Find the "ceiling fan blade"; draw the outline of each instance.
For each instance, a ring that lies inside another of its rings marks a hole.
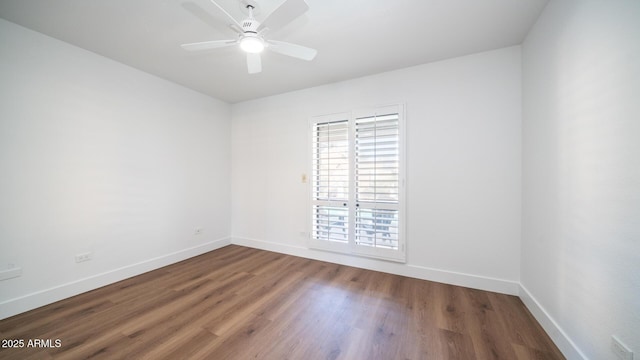
[[[253,74],[261,72],[262,69],[261,64],[261,57],[259,53],[248,53],[247,56],[247,62],[248,70],[249,74]]]
[[[225,47],[234,45],[238,41],[234,40],[216,40],[212,41],[199,42],[195,43],[183,44],[180,46],[187,51],[196,51],[213,49]]]
[[[242,27],[240,23],[227,12],[223,7],[218,4],[213,0],[210,0],[215,6],[219,8],[219,10],[225,14],[232,22],[232,24],[234,24],[240,27],[240,28]]]
[[[266,26],[272,29],[277,29],[287,24],[308,11],[309,7],[305,1],[306,0],[286,0],[281,5],[264,18],[258,30],[259,30]]]
[[[268,42],[268,49],[281,54],[308,61],[310,61],[314,59],[317,53],[317,50],[299,45],[289,43],[280,41],[270,40]]]

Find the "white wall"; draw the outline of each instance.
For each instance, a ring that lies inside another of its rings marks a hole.
[[[550,1],[523,45],[523,190],[522,297],[569,358],[615,359],[610,347],[612,334],[616,335],[640,356],[640,2],[628,0],[591,1],[581,0]]]
[[[206,251],[229,242],[230,225],[230,105],[0,19],[0,202],[0,270],[11,264],[22,268],[22,277],[0,281],[0,319],[7,316]],[[75,264],[74,255],[88,251],[93,252],[93,261]],[[193,236],[194,227],[204,227],[203,235]]]
[[[234,242],[283,252],[486,289],[516,293],[519,277],[521,193],[521,98],[520,49],[518,46],[482,53],[232,105],[233,122],[232,129],[232,233]],[[392,264],[383,261],[367,260],[308,250],[303,232],[308,232],[308,188],[299,178],[309,170],[308,118],[312,116],[398,102],[406,104],[407,124],[407,265]]]

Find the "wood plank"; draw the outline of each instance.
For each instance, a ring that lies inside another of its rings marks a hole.
[[[474,359],[563,359],[562,355],[517,297],[426,281],[232,245],[178,263],[0,321],[1,338],[36,339],[62,339],[61,348],[0,349],[0,359],[76,359],[80,358],[217,359]]]

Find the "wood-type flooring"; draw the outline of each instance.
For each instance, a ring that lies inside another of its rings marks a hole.
[[[298,359],[304,360],[323,359],[564,359],[557,348],[517,297],[410,278],[238,246],[232,245],[21,314],[0,321],[0,340],[24,340],[24,347],[0,348],[0,359]]]

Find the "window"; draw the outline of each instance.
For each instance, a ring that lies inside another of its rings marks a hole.
[[[393,260],[404,261],[405,257],[403,234],[403,155],[403,114],[401,106],[390,106],[376,109],[314,117],[311,121],[312,170],[311,185],[311,247]]]

